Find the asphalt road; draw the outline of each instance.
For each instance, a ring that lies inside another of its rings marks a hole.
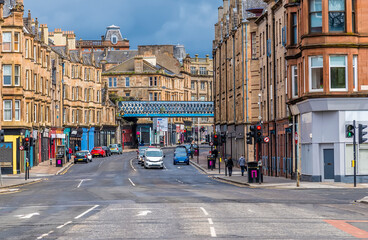
[[[216,181],[201,173],[192,166],[172,164],[173,150],[166,150],[165,169],[146,169],[137,165],[136,152],[104,158],[94,159],[92,163],[73,165],[65,175],[54,176],[43,182],[23,187],[20,192],[7,195],[0,195],[0,239],[116,239],[208,239],[212,238],[229,239],[235,238],[244,239],[354,239],[368,233],[368,205],[354,203],[354,201],[368,195],[365,189],[278,190],[274,189],[257,189],[243,188]]]

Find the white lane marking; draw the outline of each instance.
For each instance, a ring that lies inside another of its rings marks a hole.
[[[57,227],[57,229],[60,229],[66,226],[67,226],[67,225],[72,223],[72,221],[69,221],[65,223],[64,224]]]
[[[207,217],[209,215],[207,211],[202,207],[200,207],[200,208]]]
[[[150,213],[152,213],[152,212],[148,210],[149,211],[140,211],[138,215],[135,216],[146,216]]]
[[[102,161],[101,161],[98,168],[100,168],[102,164],[103,164],[105,160],[104,160]]]
[[[133,186],[135,187],[136,186],[133,181],[129,178],[128,179],[132,185]]]
[[[210,227],[211,235],[211,237],[217,237],[216,232],[214,227]]]
[[[48,236],[48,235],[53,233],[55,231],[51,231],[47,233],[42,235],[36,239],[41,239]]]
[[[80,188],[80,187],[84,181],[89,181],[92,179],[82,179],[78,186],[76,187],[79,188]]]
[[[89,209],[76,217],[74,218],[77,219],[78,219],[82,217],[91,211],[98,207],[99,207],[99,205],[95,205],[95,206]]]
[[[133,160],[136,158],[132,158],[130,161],[131,168],[135,171],[138,171],[134,168],[133,164]]]
[[[33,217],[33,216],[37,216],[41,214],[38,213],[30,213],[32,214],[21,215],[17,215],[15,216],[21,219],[29,219]]]
[[[185,183],[179,180],[177,178],[176,181],[182,184],[183,184]]]
[[[166,165],[165,167],[165,163],[163,166],[165,170],[166,169],[167,171]]]
[[[210,225],[213,225],[213,222],[211,218],[208,218],[208,221]]]

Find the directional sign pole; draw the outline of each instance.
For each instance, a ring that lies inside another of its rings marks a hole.
[[[354,156],[354,187],[356,187],[356,171],[357,173],[356,168],[356,134],[357,136],[356,131],[356,122],[354,119],[353,124],[353,130],[354,128],[353,133],[354,131],[353,140]]]

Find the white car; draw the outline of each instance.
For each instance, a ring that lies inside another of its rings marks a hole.
[[[144,154],[144,168],[159,168],[163,169],[164,168],[164,164],[163,159],[165,157],[161,149],[155,148],[147,148]]]

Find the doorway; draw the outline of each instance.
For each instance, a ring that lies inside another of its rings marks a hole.
[[[325,149],[323,150],[324,166],[324,179],[327,180],[333,180],[334,178],[334,149]]]

